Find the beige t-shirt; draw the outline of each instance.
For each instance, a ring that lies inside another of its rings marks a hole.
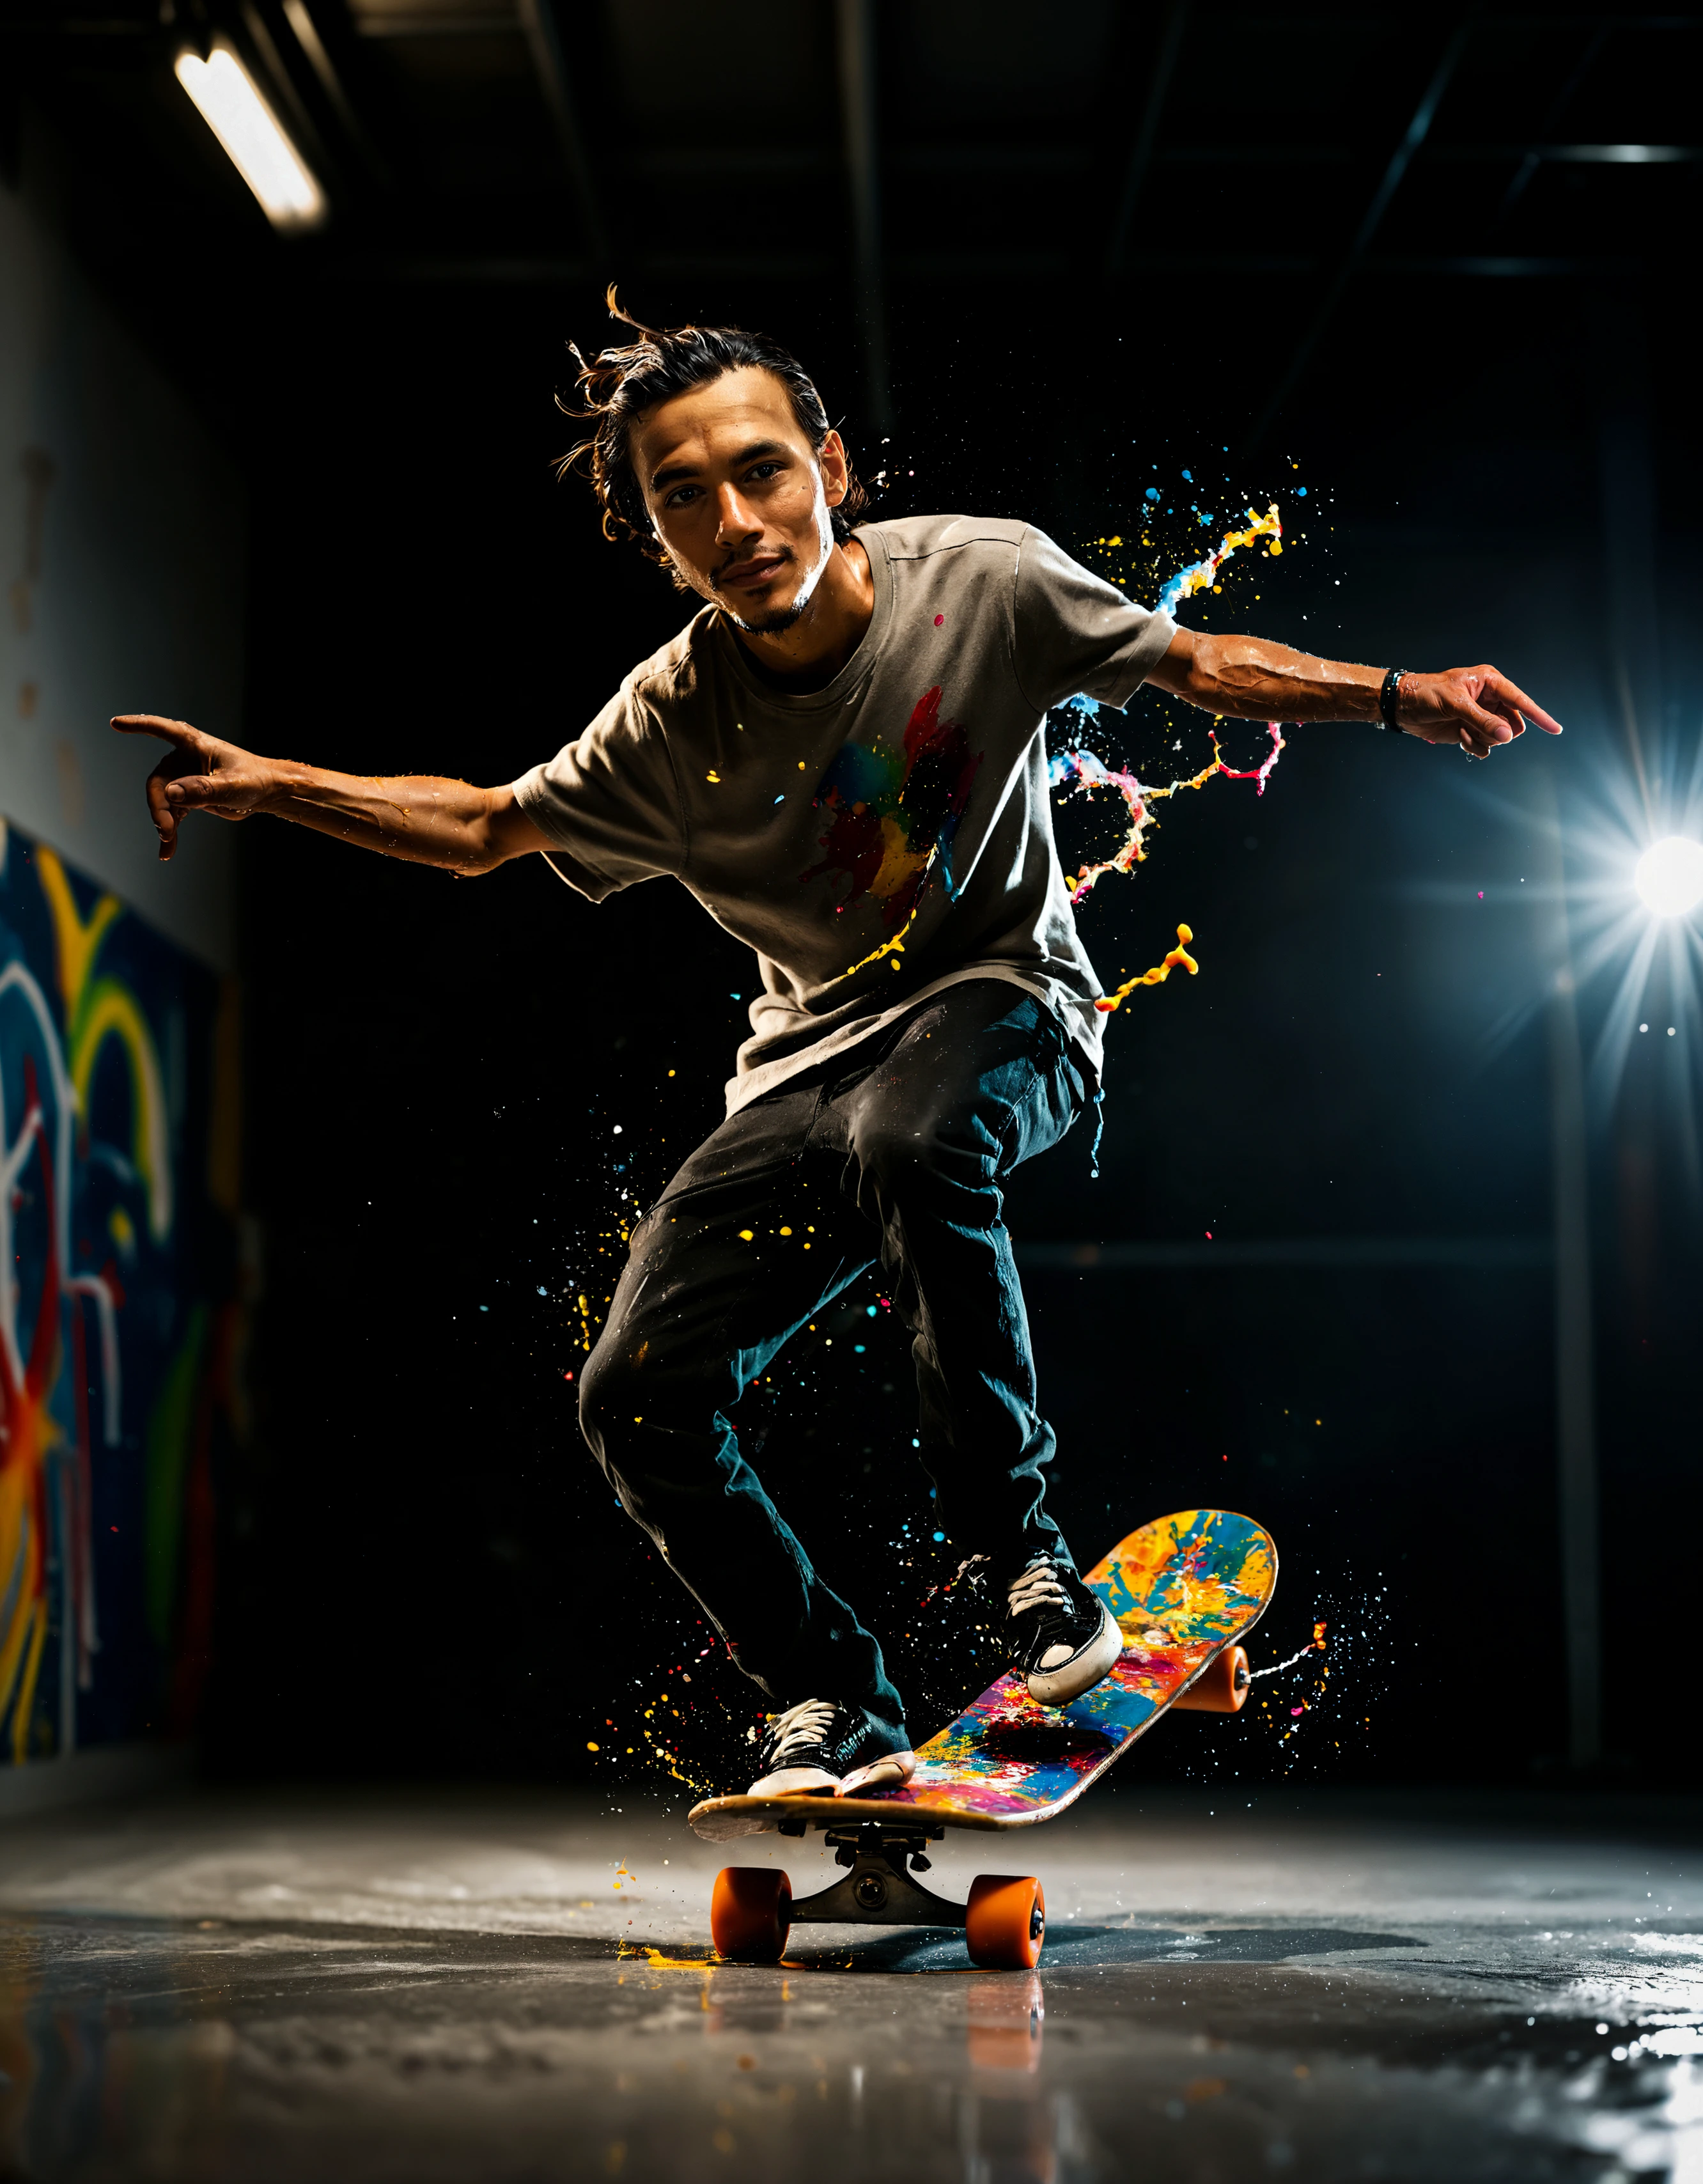
[[[1175,628],[1070,559],[1044,533],[1017,521],[929,515],[860,526],[876,594],[871,621],[853,657],[822,690],[795,696],[766,686],[715,608],[704,608],[671,644],[636,669],[583,734],[514,783],[518,802],[553,845],[549,859],[561,877],[594,901],[654,875],[673,875],[759,957],[761,984],[727,1091],[728,1112],[860,1040],[943,988],[971,978],[1001,978],[1038,997],[1059,1016],[1097,1081],[1101,1049],[1100,984],[1080,940],[1052,837],[1044,744],[1045,714],[1077,692],[1122,708],[1165,652]]]

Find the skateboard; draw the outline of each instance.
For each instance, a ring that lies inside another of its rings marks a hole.
[[[1037,1703],[1017,1673],[1004,1674],[959,1718],[918,1749],[916,1772],[904,1786],[863,1796],[727,1796],[702,1801],[687,1816],[694,1832],[710,1841],[771,1831],[793,1837],[820,1828],[845,1874],[825,1891],[794,1902],[787,1875],[770,1868],[727,1867],[717,1877],[711,1899],[711,1935],[721,1956],[747,1962],[777,1962],[793,1925],[821,1921],[960,1927],[973,1961],[989,1969],[1032,1968],[1044,1940],[1044,1893],[1035,1877],[977,1875],[964,1905],[939,1897],[912,1877],[930,1865],[923,1848],[950,1828],[1001,1832],[1045,1822],[1074,1802],[1168,1709],[1239,1712],[1250,1684],[1247,1655],[1238,1641],[1265,1612],[1275,1586],[1278,1559],[1272,1538],[1250,1519],[1228,1512],[1193,1509],[1162,1517],[1129,1535],[1085,1576],[1118,1620],[1126,1641],[1121,1657],[1102,1683],[1060,1708]]]

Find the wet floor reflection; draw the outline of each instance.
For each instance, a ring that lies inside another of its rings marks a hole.
[[[1086,2184],[1086,2179],[1447,2178],[1450,2184],[1612,2184],[1703,2177],[1703,1937],[1681,1934],[1571,1934],[1563,1958],[1532,1934],[1521,1965],[1367,1926],[1066,1927],[1066,1947],[1037,1973],[977,1973],[948,1936],[854,1936],[775,1968],[717,1966],[704,1950],[570,1939],[64,1920],[0,1920],[0,2177],[13,2184],[99,2184],[131,2177],[206,2184],[405,2180],[793,2179],[803,2159],[871,2177],[971,2184]]]

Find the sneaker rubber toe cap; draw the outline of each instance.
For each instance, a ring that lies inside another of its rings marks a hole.
[[[1105,1679],[1121,1656],[1124,1644],[1120,1627],[1102,1602],[1100,1629],[1086,1644],[1055,1663],[1052,1656],[1064,1649],[1050,1648],[1041,1664],[1027,1675],[1028,1694],[1039,1704],[1060,1706],[1082,1695]]]

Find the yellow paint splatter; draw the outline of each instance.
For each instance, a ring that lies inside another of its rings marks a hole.
[[[1166,982],[1173,968],[1186,967],[1191,976],[1199,974],[1199,964],[1186,950],[1194,938],[1192,928],[1183,922],[1177,928],[1179,945],[1167,953],[1160,964],[1126,982],[1111,994],[1095,1001],[1097,1011],[1110,1013],[1118,1009],[1125,999],[1138,987],[1156,985]]]

